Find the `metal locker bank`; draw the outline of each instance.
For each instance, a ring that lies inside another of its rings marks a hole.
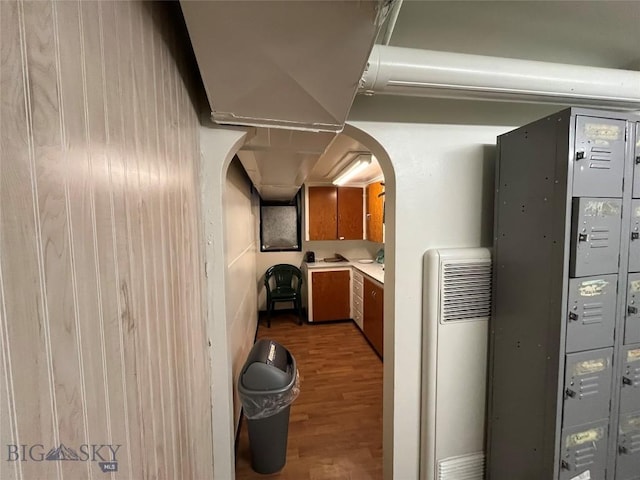
[[[570,108],[498,137],[494,243],[494,301],[490,326],[487,451],[487,479],[492,480],[640,480],[640,116],[626,113]]]

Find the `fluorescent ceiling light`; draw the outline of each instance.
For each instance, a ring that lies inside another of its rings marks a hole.
[[[372,155],[368,154],[360,154],[346,167],[333,179],[333,184],[338,185],[343,185],[357,174],[367,167],[371,164],[371,159]]]

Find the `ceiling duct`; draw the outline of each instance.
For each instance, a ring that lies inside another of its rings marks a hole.
[[[369,95],[381,94],[483,100],[562,104],[630,110],[640,110],[640,72],[635,71],[573,65],[445,52],[375,45],[373,49],[358,92]]]
[[[318,0],[296,1],[205,1],[181,0],[181,6],[212,112],[212,118],[216,123],[305,130],[338,132],[342,130],[377,33],[393,3],[389,0],[329,1]]]
[[[324,132],[319,133],[294,130],[259,128],[256,133],[242,148],[237,154],[250,179],[263,200],[282,201],[288,201],[294,197],[318,161],[320,157],[335,138],[336,133]]]

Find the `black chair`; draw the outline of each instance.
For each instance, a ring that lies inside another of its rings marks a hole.
[[[285,264],[277,264],[266,270],[264,281],[267,294],[267,325],[270,329],[271,320],[271,316],[276,302],[293,302],[294,306],[298,313],[298,324],[302,326],[302,308],[301,289],[303,281],[301,270],[293,265]]]

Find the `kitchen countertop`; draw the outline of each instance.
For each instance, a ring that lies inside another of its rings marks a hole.
[[[310,270],[352,267],[356,268],[377,281],[384,284],[384,264],[380,264],[375,262],[371,263],[360,263],[356,260],[349,260],[351,261],[329,262],[320,261],[307,263],[305,261],[306,267]]]

